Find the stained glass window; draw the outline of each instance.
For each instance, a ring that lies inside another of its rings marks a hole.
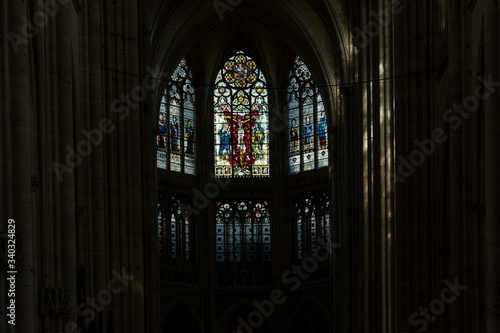
[[[318,247],[324,244],[328,244],[330,240],[330,224],[329,201],[328,195],[323,191],[305,194],[301,194],[295,197],[292,202],[292,219],[295,223],[296,235],[296,256],[298,260],[315,255]],[[317,240],[321,240],[320,244]]]
[[[265,76],[253,60],[242,51],[237,52],[226,61],[217,76],[214,93],[214,139],[215,173],[217,177],[269,177],[269,144],[268,121],[268,95]]]
[[[217,257],[217,261],[222,262],[245,262],[250,263],[258,261],[270,261],[271,257],[270,244],[271,240],[270,229],[270,220],[267,201],[221,201],[217,202],[216,231]]]
[[[271,280],[270,268],[271,254],[271,232],[270,219],[267,200],[228,199],[216,202],[216,240],[217,284],[221,286],[240,286],[269,284]]]
[[[179,282],[187,282],[188,278],[180,278],[179,273],[188,273],[194,267],[193,254],[193,250],[191,218],[183,214],[182,210],[189,205],[189,197],[164,192],[160,194],[160,198],[158,206],[158,227],[159,249],[160,266],[165,280],[176,280]]]
[[[310,71],[303,61],[297,56],[289,76],[288,101],[289,143],[288,147],[289,155],[289,174],[296,174],[305,171],[326,167],[328,166],[328,146],[327,123],[325,108],[322,97],[317,87],[314,83]]]
[[[182,59],[170,78],[161,103],[157,139],[157,168],[195,175],[196,169],[195,165],[196,149],[195,95],[192,83],[192,76],[185,59]]]

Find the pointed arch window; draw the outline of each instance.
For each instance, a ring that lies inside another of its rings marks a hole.
[[[242,51],[238,51],[235,55],[229,58],[217,75],[214,93],[214,143],[215,173],[217,177],[269,177],[269,144],[268,121],[268,96],[266,80],[262,72],[253,60]]]
[[[186,59],[182,59],[173,73],[166,88],[161,103],[157,139],[157,168],[184,173],[192,175],[196,174],[196,143],[195,96],[191,72],[187,64]]]
[[[217,283],[224,286],[245,285],[256,285],[269,283],[270,279],[271,243],[271,225],[268,207],[269,203],[268,199],[233,198],[217,201],[216,225]]]
[[[327,244],[330,240],[330,226],[329,199],[326,191],[317,191],[315,192],[306,194],[302,193],[294,197],[292,203],[292,218],[295,222],[296,228],[296,238],[297,242],[296,257],[300,260],[307,257],[316,255],[316,251],[319,239],[322,244]]]
[[[305,171],[328,167],[328,147],[327,122],[323,100],[318,88],[313,82],[312,75],[309,69],[301,59],[297,56],[289,76],[289,85],[287,97],[287,101],[289,132],[288,146],[289,156],[289,174],[295,174]]]
[[[305,193],[296,194],[292,199],[291,216],[295,228],[294,232],[295,244],[295,260],[298,262],[310,257],[324,257],[325,251],[328,252],[328,245],[330,242],[330,215],[329,198],[326,189]],[[328,270],[329,261],[325,260],[320,262],[318,268],[311,278],[323,278],[329,276],[329,268]]]
[[[270,244],[270,220],[267,200],[246,201],[241,200],[235,200],[221,201],[217,202],[218,211],[216,218],[217,244],[217,262],[245,262],[250,263],[267,262],[271,261]]]
[[[158,216],[158,229],[159,251],[160,278],[165,281],[169,281],[187,283],[195,283],[196,279],[194,248],[195,249],[193,224],[192,218],[183,214],[183,210],[190,205],[191,198],[187,195],[165,191],[159,191]]]

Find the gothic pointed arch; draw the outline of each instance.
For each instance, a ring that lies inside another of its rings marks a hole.
[[[244,332],[267,333],[271,333],[271,323],[270,319],[261,314],[261,312],[250,301],[243,299],[231,305],[220,318],[218,322],[218,328],[217,332],[222,333],[233,333]]]
[[[157,168],[166,170],[183,173],[190,175],[196,175],[196,128],[195,105],[195,94],[191,71],[184,57],[179,63],[168,80],[167,86],[163,94],[161,102],[158,124],[157,143]]]
[[[192,204],[191,197],[179,191],[165,190],[161,189],[158,194],[158,246],[160,278],[163,281],[192,284],[197,282],[195,246],[194,240],[195,236],[193,223],[194,217],[185,213]]]
[[[179,297],[172,301],[169,306],[167,311],[164,316],[161,332],[164,333],[199,333],[203,332],[201,321],[190,304],[183,297]]]
[[[324,168],[328,166],[328,145],[327,120],[324,101],[319,89],[313,79],[311,72],[308,67],[300,57],[296,56],[291,70],[289,76],[289,85],[287,95],[287,104],[289,128],[289,144],[288,148],[289,164],[289,174],[296,174],[307,171]]]
[[[224,63],[216,78],[214,93],[214,137],[215,147],[214,156],[216,177],[240,178],[245,177],[269,177],[269,156],[268,99],[267,82],[263,73],[254,60],[243,51],[239,50]]]
[[[308,295],[300,301],[292,312],[288,325],[288,332],[295,333],[309,332],[314,333],[331,333],[328,312],[324,307],[315,297]]]
[[[299,264],[308,258],[326,258],[322,260],[318,260],[316,269],[310,275],[309,280],[318,280],[328,278],[330,274],[330,260],[328,260],[328,245],[331,239],[331,221],[330,188],[328,183],[329,149],[328,127],[326,102],[314,80],[312,73],[300,56],[295,55],[288,76],[288,88],[286,92],[286,105],[288,121],[287,143],[289,184],[288,199],[288,219],[291,223],[293,241],[292,252],[294,261]],[[300,189],[295,185],[297,177],[304,177]],[[307,175],[315,177],[305,177]]]

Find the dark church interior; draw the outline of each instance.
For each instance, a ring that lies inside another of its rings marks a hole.
[[[500,331],[500,92],[500,9],[497,0],[76,0],[4,0],[0,6],[0,260],[0,332],[45,333],[261,333],[495,333]]]

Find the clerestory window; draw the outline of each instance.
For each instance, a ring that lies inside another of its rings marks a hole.
[[[328,147],[327,122],[324,103],[318,88],[313,81],[311,72],[304,62],[297,56],[289,76],[288,101],[289,142],[288,146],[289,164],[289,174],[296,174],[306,171],[327,167],[328,165]]]
[[[161,169],[195,175],[196,173],[196,141],[195,100],[195,96],[191,73],[185,59],[182,59],[173,73],[166,88],[161,103],[157,139],[157,167]]]
[[[268,94],[266,86],[266,79],[254,60],[248,56],[243,51],[239,51],[224,63],[223,67],[217,75],[214,92],[214,114],[215,120],[214,131],[215,149],[214,153],[215,161],[215,173],[217,177],[269,177],[269,141],[268,118]]]

